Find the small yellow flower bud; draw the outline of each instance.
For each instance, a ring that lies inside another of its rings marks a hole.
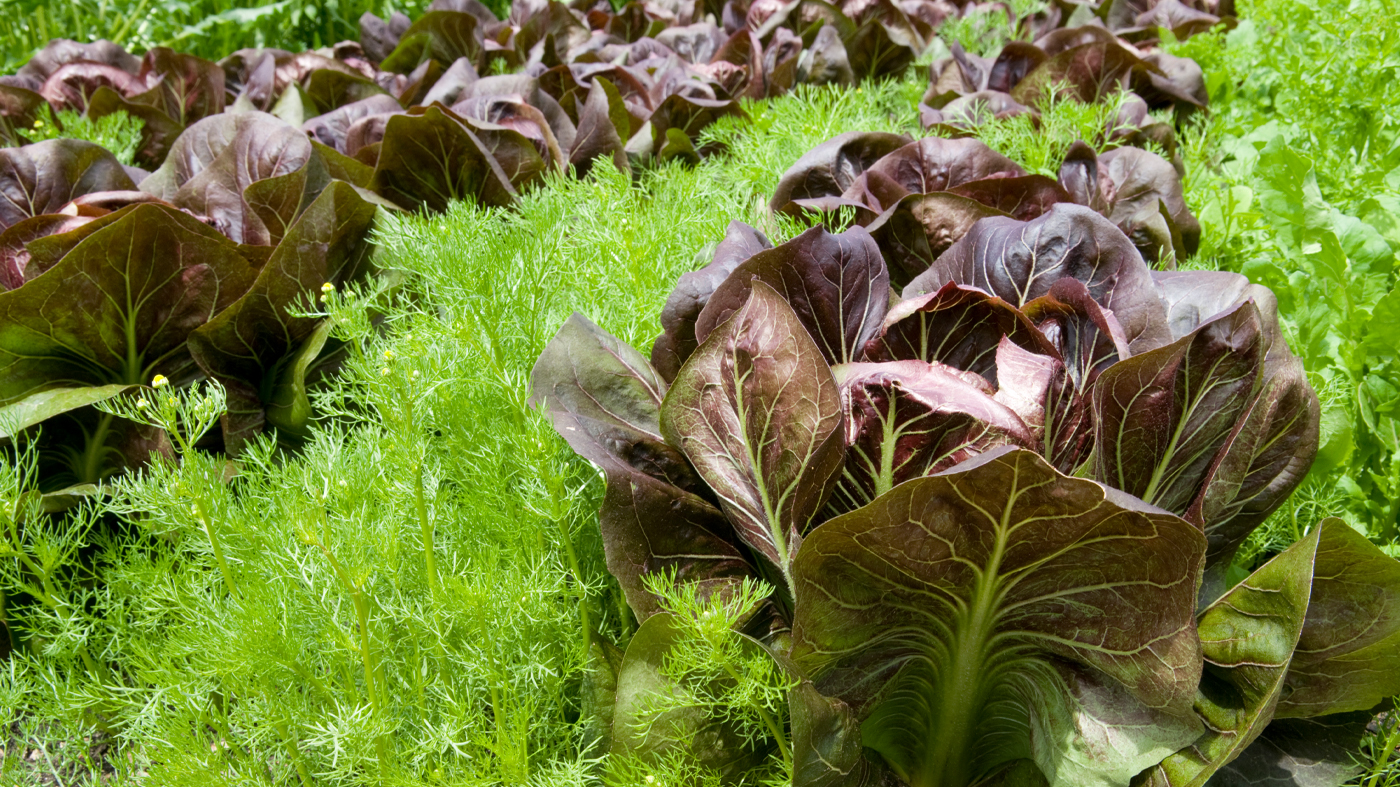
[[[335,286],[329,282],[325,282],[321,287],[321,291],[324,293],[329,293],[335,291]]]
[[[411,379],[415,380],[419,378],[419,373],[417,370],[413,370],[411,374]]]
[[[136,405],[137,409],[144,409],[148,407],[148,402],[143,399],[137,401]]]
[[[169,397],[166,402],[172,407],[178,405],[177,399],[173,397]]]
[[[384,357],[385,361],[392,361],[396,358],[395,353],[391,350],[384,350]]]
[[[45,125],[42,120],[36,119],[33,124],[33,128],[37,129],[41,129]]]
[[[156,374],[152,381],[151,386],[158,389],[167,386],[170,382],[164,375]]]
[[[391,374],[391,370],[388,366],[381,369],[381,376],[387,376]]]

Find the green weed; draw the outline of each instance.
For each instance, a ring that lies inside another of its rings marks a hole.
[[[30,127],[16,130],[27,144],[58,138],[80,139],[100,145],[110,151],[122,164],[132,165],[136,153],[141,145],[143,122],[119,110],[94,121],[81,114],[70,110],[61,110],[55,115],[47,103],[42,103],[39,108],[36,120]]]
[[[98,735],[108,746],[91,767],[68,764],[76,782],[119,767],[149,773],[150,784],[592,784],[600,777],[590,720],[578,699],[588,673],[591,636],[624,643],[635,624],[604,564],[596,517],[602,482],[527,404],[529,369],[554,330],[576,309],[625,340],[645,348],[659,331],[659,311],[677,276],[737,217],[783,237],[763,206],[779,175],[802,152],[840,129],[899,122],[847,91],[813,91],[752,108],[768,122],[750,133],[732,128],[726,141],[743,159],[713,159],[692,170],[673,164],[632,179],[602,166],[586,179],[555,178],[508,211],[458,204],[444,216],[387,216],[378,228],[381,266],[402,271],[396,287],[308,293],[302,308],[331,317],[341,373],[312,392],[319,423],[295,456],[265,437],[234,463],[187,448],[204,427],[205,392],[172,406],[155,397],[141,410],[173,435],[171,458],[125,478],[61,519],[39,514],[29,453],[10,454],[0,471],[10,512],[0,566],[12,652],[2,690],[20,726],[2,766],[19,779],[41,778],[28,752]],[[140,399],[113,406],[135,417]]]
[[[12,73],[52,38],[68,38],[81,41],[111,40],[136,53],[157,46],[168,46],[215,61],[238,49],[249,47],[275,47],[298,51],[327,46],[346,39],[359,40],[358,18],[366,11],[385,17],[395,9],[416,17],[428,6],[427,0],[204,0],[0,0],[0,52],[5,53],[4,73]],[[506,4],[489,0],[486,4],[500,15]]]

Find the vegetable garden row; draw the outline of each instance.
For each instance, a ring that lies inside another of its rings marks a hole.
[[[1259,24],[1227,2],[1128,0],[1023,5],[932,0],[576,2],[516,0],[502,19],[476,0],[435,0],[417,15],[363,16],[360,39],[309,52],[244,48],[215,63],[159,45],[137,56],[110,42],[53,41],[0,83],[0,476],[0,778],[19,784],[742,784],[804,787],[1385,786],[1400,778],[1390,698],[1400,693],[1400,565],[1395,559],[1397,298],[1392,269],[1400,238],[1400,145],[1385,88],[1338,94],[1346,123],[1299,110],[1285,129],[1276,114],[1327,80],[1359,80],[1344,64],[1239,76],[1254,53],[1308,50],[1268,7]],[[1400,50],[1384,28],[1349,38],[1383,82]],[[1300,149],[1338,150],[1349,132],[1349,171],[1315,169]],[[1318,17],[1358,28],[1372,8],[1361,1]]]

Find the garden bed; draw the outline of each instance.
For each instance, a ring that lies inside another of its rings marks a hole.
[[[940,41],[910,69],[845,85],[797,85],[781,96],[698,99],[734,104],[678,137],[650,136],[647,151],[625,143],[642,130],[606,108],[657,111],[661,102],[582,93],[569,124],[593,101],[617,137],[584,176],[556,171],[537,99],[509,104],[542,165],[504,200],[411,198],[387,184],[388,122],[368,175],[346,163],[345,140],[332,134],[309,154],[354,185],[297,198],[286,234],[258,239],[178,229],[251,259],[250,288],[318,204],[393,202],[430,211],[379,210],[371,231],[373,259],[301,271],[275,300],[288,332],[262,364],[295,395],[276,393],[226,349],[222,365],[203,352],[170,387],[122,379],[109,408],[170,435],[162,458],[138,471],[58,481],[50,443],[8,453],[3,476],[10,515],[0,547],[1,645],[13,645],[0,669],[0,781],[19,784],[846,784],[836,770],[922,784],[1121,784],[1198,738],[1180,724],[1158,723],[1153,744],[1112,735],[1117,754],[1088,756],[1054,775],[1044,749],[985,783],[979,766],[935,776],[922,751],[876,735],[878,702],[839,687],[850,675],[811,656],[832,643],[812,634],[793,652],[789,626],[808,636],[802,593],[826,570],[804,554],[785,565],[773,539],[754,541],[716,470],[688,449],[694,428],[662,410],[656,451],[682,451],[704,480],[685,489],[729,522],[721,552],[659,562],[616,534],[615,457],[574,453],[551,425],[562,427],[559,382],[530,376],[555,335],[575,312],[681,383],[706,384],[686,361],[728,317],[691,313],[690,346],[669,363],[651,347],[664,334],[677,347],[676,282],[735,249],[736,220],[797,259],[827,259],[794,244],[864,236],[867,261],[903,287],[947,249],[918,246],[920,206],[956,202],[985,220],[1036,222],[968,185],[816,189],[825,175],[803,174],[801,195],[784,176],[804,155],[844,132],[977,137],[1009,160],[990,180],[1017,180],[1047,217],[1072,211],[1074,161],[1108,172],[1135,145],[1166,166],[1155,188],[1168,209],[1174,180],[1185,214],[1101,207],[1088,222],[1141,264],[1240,273],[1277,296],[1277,329],[1297,360],[1293,384],[1316,394],[1315,456],[1226,551],[1206,548],[1171,570],[1224,591],[1257,570],[1255,586],[1330,592],[1299,551],[1345,552],[1389,610],[1400,482],[1395,251],[1400,245],[1394,30],[1380,4],[1304,6],[1241,3],[1233,30],[1162,32],[1165,50],[1200,63],[1210,109],[1191,116],[1136,82],[1157,108],[1119,127],[1124,105],[1035,100],[1036,121],[1015,113],[961,125],[934,97],[929,66],[955,44],[994,61],[1005,36],[972,16],[942,29]],[[1340,680],[1354,712],[1302,733],[1342,767],[1303,766],[1316,751],[1291,749],[1298,722],[1267,725],[1279,696],[1243,705],[1238,736],[1267,735],[1209,784],[1386,785],[1397,779],[1394,722],[1375,705],[1400,685]],[[1015,471],[1043,475],[1069,499],[1100,482],[1151,500],[1157,528],[1212,527],[1162,489],[1101,471],[1060,474],[1055,448],[1029,446],[1052,461]],[[854,555],[851,511],[890,502],[856,483],[833,493],[846,504],[805,535],[830,554]],[[926,468],[954,492],[1004,487],[978,460]],[[756,263],[716,298],[797,297]],[[1179,613],[1159,634],[1196,638],[1195,592],[1144,603]],[[336,352],[324,372],[285,376],[314,334]],[[540,368],[588,367],[587,330]],[[209,216],[211,203],[175,187],[158,195],[179,210]],[[1128,685],[1134,669],[1086,661],[1073,668]],[[1188,767],[1178,758],[1145,784],[1189,784]],[[1200,620],[1224,627],[1221,609],[1253,603],[1241,590]],[[1207,713],[1192,684],[1169,703]],[[903,623],[874,612],[870,641]],[[1308,604],[1306,591],[1290,613],[1296,643]],[[716,574],[692,560],[722,553],[730,563]],[[821,753],[833,772],[812,770],[800,747]],[[899,148],[892,143],[858,164],[863,171]],[[454,111],[452,135],[478,121]],[[1207,761],[1230,746],[1198,741]],[[1217,654],[1206,675],[1230,674]],[[838,696],[860,712],[817,703]],[[255,418],[213,420],[226,408]],[[820,321],[793,333],[823,337]]]

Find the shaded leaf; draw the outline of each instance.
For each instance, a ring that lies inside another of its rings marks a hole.
[[[623,473],[639,472],[694,494],[705,494],[705,487],[680,451],[667,444],[661,432],[660,409],[668,386],[641,354],[576,312],[566,321],[541,354],[531,373],[531,406],[544,409],[555,429],[578,454],[606,470]]]
[[[1268,727],[1263,735],[1238,758],[1217,772],[1208,787],[1343,787],[1358,771],[1354,758],[1371,718],[1370,714],[1354,713],[1311,719],[1289,719],[1276,721]]]
[[[990,387],[980,379],[943,366],[914,360],[873,364],[863,363],[840,365],[833,370],[840,388],[847,451],[843,469],[829,506],[831,513],[845,513],[861,507],[907,480],[935,474],[1001,444],[1033,447],[1032,435],[1017,414],[993,398]]]
[[[1246,303],[1203,324],[1191,334],[1171,344],[1119,362],[1100,374],[1092,395],[1096,440],[1093,458],[1092,477],[1167,509],[1184,514],[1202,487],[1216,455],[1245,416],[1260,384],[1266,348],[1258,308],[1252,303]]]
[[[1329,518],[1316,526],[1321,531],[1312,578],[1312,593],[1299,642],[1285,680],[1286,688],[1275,715],[1280,719],[1310,717],[1367,710],[1400,691],[1400,564],[1339,519]]]
[[[629,606],[640,622],[661,611],[658,601],[641,582],[645,575],[661,571],[674,571],[677,582],[698,587],[701,598],[736,586],[747,578],[757,578],[757,572],[738,543],[732,527],[722,513],[710,502],[646,473],[604,464],[607,487],[598,518],[609,572],[618,580]]]
[[[948,281],[985,290],[1017,307],[1046,294],[1059,278],[1075,278],[1084,283],[1094,301],[1115,314],[1133,353],[1165,344],[1170,340],[1165,329],[1164,309],[1156,294],[1150,272],[1129,240],[1105,218],[1085,207],[1061,202],[1039,218],[1026,222],[997,217],[980,221],[903,291],[906,298],[936,291]]]
[[[724,239],[715,249],[711,260],[700,269],[683,274],[669,296],[660,318],[664,332],[655,342],[651,354],[651,362],[664,379],[673,381],[681,366],[699,345],[695,335],[696,321],[714,292],[741,263],[763,250],[773,248],[765,235],[747,224],[734,220],[728,225]]]
[[[367,237],[377,209],[360,198],[349,183],[337,182],[326,189],[296,221],[262,267],[251,287],[236,301],[189,335],[191,355],[205,373],[223,384],[229,396],[228,410],[223,419],[226,450],[236,454],[243,442],[263,430],[266,406],[271,402],[279,373],[299,346],[317,328],[317,319],[290,315],[292,304],[324,283],[343,284],[364,271],[370,248]]]
[[[780,210],[793,200],[840,195],[848,189],[860,174],[886,155],[908,144],[907,138],[893,134],[873,132],[848,132],[832,138],[807,152],[783,174],[770,201],[773,210]]]
[[[312,172],[314,152],[310,141],[292,125],[265,113],[250,112],[238,114],[223,114],[201,120],[181,133],[164,164],[140,184],[140,188],[173,204],[209,218],[218,229],[236,242],[272,246],[282,235],[303,206],[324,184],[326,174]]]
[[[1206,665],[1195,707],[1207,725],[1203,734],[1195,743],[1163,761],[1140,779],[1141,784],[1161,787],[1205,784],[1215,772],[1241,755],[1268,726],[1284,686],[1284,679],[1302,630],[1312,588],[1313,568],[1322,529],[1318,528],[1264,565],[1228,593],[1212,603],[1199,615],[1198,626]]]
[[[186,346],[188,333],[226,308],[252,285],[257,270],[232,242],[186,214],[164,206],[150,204],[138,206],[89,235],[45,273],[18,290],[0,294],[0,401],[9,403],[50,388],[146,383],[158,372],[179,383],[193,370]]]
[[[642,623],[629,644],[618,672],[612,736],[614,754],[635,756],[644,761],[670,753],[684,752],[702,764],[732,778],[757,764],[768,752],[744,747],[742,739],[727,725],[713,718],[701,707],[684,707],[667,711],[656,718],[648,718],[645,712],[655,695],[685,697],[685,689],[666,677],[662,666],[676,642],[686,635],[671,614],[655,614]]]
[[[889,279],[881,253],[867,232],[857,227],[835,236],[818,226],[773,249],[761,250],[740,265],[715,291],[695,323],[695,336],[702,344],[714,329],[746,304],[754,281],[763,281],[785,298],[830,365],[858,360],[865,346],[881,328],[890,300]]]
[[[487,205],[504,205],[512,203],[517,193],[506,172],[474,132],[449,111],[435,106],[427,108],[421,115],[395,115],[388,118],[371,188],[386,198],[411,209],[424,207],[442,212],[452,200],[472,199]]]
[[[880,335],[867,345],[864,359],[875,362],[917,360],[943,364],[963,371],[977,373],[995,385],[998,379],[996,352],[1004,337],[1022,347],[1040,354],[1054,355],[1056,351],[1025,315],[1003,300],[981,290],[948,282],[936,292],[900,301],[890,309]]]
[[[0,229],[8,228],[25,219],[43,214],[55,213],[74,198],[91,193],[135,188],[119,161],[107,150],[93,143],[74,139],[60,138],[14,148],[0,148]]]

